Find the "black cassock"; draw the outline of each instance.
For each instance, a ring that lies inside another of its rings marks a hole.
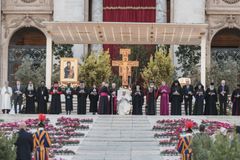
[[[50,90],[50,93],[52,96],[51,104],[50,109],[50,114],[58,114],[62,113],[61,102],[61,97],[62,91],[60,87],[54,89],[53,86]]]
[[[34,87],[33,90],[29,90],[27,87],[25,91],[26,101],[26,113],[29,114],[35,114],[35,101],[36,91]]]
[[[184,103],[185,109],[185,115],[192,115],[192,102],[193,90],[193,86],[191,85],[185,85],[182,90],[183,90]]]
[[[205,98],[206,102],[204,114],[207,115],[217,115],[217,110],[216,106],[217,98],[217,93],[216,89],[210,90],[210,89],[209,87],[206,91]]]
[[[91,88],[89,93],[90,105],[90,112],[95,113],[97,112],[98,101],[99,97],[98,90],[95,88]]]
[[[232,115],[240,115],[240,89],[237,89],[233,91],[231,98],[231,100],[233,104],[232,113]]]
[[[171,102],[171,115],[181,115],[181,105],[183,101],[182,88],[179,86],[173,86],[172,85],[171,90],[169,101]]]
[[[146,114],[149,115],[155,115],[156,113],[156,103],[157,89],[153,87],[152,87],[148,89],[147,94],[147,110]]]
[[[77,87],[76,91],[78,102],[77,110],[77,114],[86,114],[86,101],[88,94],[88,90],[85,88],[83,88]]]
[[[196,115],[203,115],[203,110],[204,104],[205,94],[204,89],[200,88],[202,89],[195,89],[194,95],[195,99],[194,109],[193,114]]]
[[[132,96],[133,111],[132,112],[133,115],[140,115],[144,114],[142,112],[142,108],[144,101],[144,93],[141,91],[133,91]]]
[[[17,147],[16,152],[16,160],[31,160],[32,158],[33,144],[33,135],[29,133],[22,129],[20,129],[20,131],[18,133],[17,139],[15,143],[16,147]]]
[[[36,97],[38,105],[37,109],[37,113],[40,113],[47,114],[47,103],[49,98],[48,89],[45,87],[40,87],[37,89],[36,96]]]
[[[65,108],[67,113],[72,111],[73,109],[73,95],[74,91],[72,87],[66,87],[64,92],[65,96]]]
[[[98,113],[101,114],[110,114],[110,107],[108,97],[110,94],[108,88],[105,86],[104,86],[100,89],[99,94],[100,95],[99,104]]]
[[[220,111],[220,115],[227,115],[227,103],[229,92],[229,87],[226,85],[222,86],[221,84],[218,88],[219,101]]]
[[[110,114],[117,114],[117,89],[116,88],[112,89],[114,88],[110,89]]]

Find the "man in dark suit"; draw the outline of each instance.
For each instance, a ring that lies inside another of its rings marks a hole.
[[[16,160],[31,160],[32,158],[32,154],[31,154],[33,150],[33,138],[32,134],[31,134],[27,132],[26,131],[26,123],[22,122],[19,126],[20,130],[18,133],[18,137],[16,142],[15,144],[17,148],[17,156]]]
[[[225,80],[223,80],[222,79],[221,84],[218,88],[219,99],[220,109],[220,115],[226,115],[227,113],[226,114],[227,110],[226,112],[227,104],[228,97],[229,91],[229,87],[225,84]]]
[[[191,85],[190,84],[189,80],[186,80],[186,84],[183,88],[184,101],[185,109],[185,114],[187,115],[191,115],[192,113],[192,102],[193,90],[193,86]]]
[[[13,98],[14,104],[15,114],[17,114],[17,105],[19,105],[19,112],[21,111],[21,107],[23,99],[23,94],[25,90],[23,86],[21,85],[20,81],[16,81],[16,86],[13,87]]]

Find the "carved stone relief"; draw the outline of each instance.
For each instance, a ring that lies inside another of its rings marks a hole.
[[[9,35],[9,33],[17,28],[22,27],[29,27],[33,26],[41,29],[45,29],[45,27],[42,23],[43,21],[47,21],[51,20],[51,17],[47,15],[34,15],[24,14],[26,15],[22,15],[12,16],[13,15],[5,16],[3,23],[4,21],[4,27],[3,29],[5,30],[4,34],[4,38],[7,38]]]
[[[214,35],[220,30],[224,28],[240,28],[240,15],[210,15],[209,17],[208,15],[209,32],[209,40],[211,40]]]

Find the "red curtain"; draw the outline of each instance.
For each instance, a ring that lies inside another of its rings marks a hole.
[[[103,8],[104,6],[103,15],[103,21],[108,22],[155,22],[156,20],[156,0],[103,0]],[[103,46],[106,51],[108,48],[112,59],[119,59],[119,52],[120,46],[118,45],[109,45],[107,44]]]
[[[129,6],[146,6],[155,7],[156,5],[156,0],[104,0],[103,3],[104,7],[111,6],[124,6],[122,7]]]

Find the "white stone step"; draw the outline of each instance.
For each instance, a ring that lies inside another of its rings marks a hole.
[[[146,116],[100,116],[96,121],[88,134],[80,146],[76,156],[72,159],[81,160],[143,160],[147,159],[154,160],[159,160],[160,156],[160,152],[159,148],[158,143],[153,137],[152,127]]]

